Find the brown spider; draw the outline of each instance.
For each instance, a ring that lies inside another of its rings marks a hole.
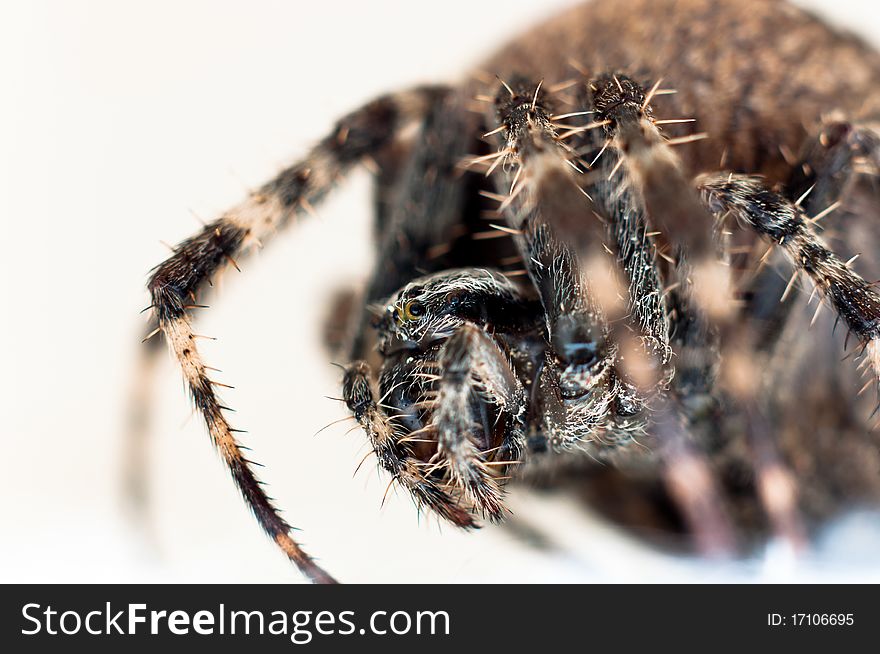
[[[424,508],[463,528],[505,517],[504,488],[510,479],[581,480],[591,500],[615,520],[657,524],[690,534],[701,553],[737,552],[771,533],[801,548],[817,524],[855,503],[880,500],[880,458],[852,366],[839,364],[839,338],[804,339],[808,326],[843,321],[871,387],[880,372],[880,295],[866,279],[880,279],[880,258],[849,256],[875,249],[880,232],[874,186],[880,142],[872,124],[880,117],[880,55],[786,3],[755,0],[609,0],[580,6],[512,42],[458,87],[422,87],[381,97],[346,116],[307,156],[178,246],[150,277],[151,306],[213,440],[260,525],[311,580],[334,581],[299,546],[251,470],[196,345],[190,312],[212,275],[310,210],[346,172],[365,162],[376,177],[378,263],[358,309],[348,313],[343,399],[368,436],[381,467]],[[790,292],[800,277],[808,280],[827,314],[805,313]],[[834,230],[819,236],[834,211]],[[614,462],[596,473],[595,459]]]

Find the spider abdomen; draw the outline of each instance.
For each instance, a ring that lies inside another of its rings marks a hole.
[[[817,125],[821,116],[838,111],[853,119],[880,117],[880,55],[853,35],[837,31],[805,11],[780,0],[613,0],[584,3],[554,18],[509,44],[479,68],[490,87],[495,73],[504,79],[517,74],[544,81],[545,89],[579,76],[598,76],[608,71],[624,71],[642,81],[662,81],[663,89],[675,91],[652,99],[656,116],[662,119],[694,119],[697,130],[709,134],[706,140],[680,152],[690,174],[718,168],[724,153],[723,167],[780,177],[786,167],[783,151],[797,152],[811,127]],[[472,96],[487,92],[482,81],[473,81],[468,91]]]

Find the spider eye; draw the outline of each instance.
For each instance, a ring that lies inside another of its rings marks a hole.
[[[464,292],[459,290],[449,292],[446,296],[446,301],[452,308],[458,305],[464,296]]]
[[[406,303],[403,308],[403,319],[409,321],[416,320],[425,315],[425,308],[423,304],[417,301],[413,300]]]

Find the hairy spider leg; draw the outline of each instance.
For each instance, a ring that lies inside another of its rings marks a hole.
[[[849,121],[836,113],[821,120],[817,133],[806,140],[798,155],[788,152],[787,157],[791,164],[791,172],[783,190],[784,195],[803,209],[804,214],[821,230],[829,221],[821,222],[832,213],[847,214],[849,201],[854,200],[855,184],[867,174],[872,185],[871,194],[874,202],[878,191],[873,178],[880,174],[880,139],[873,124]],[[790,292],[800,274],[797,270],[793,277],[781,276],[778,272],[785,257],[778,249],[774,249],[768,266],[763,266],[751,282],[750,312],[756,319],[755,329],[761,331],[756,337],[756,348],[768,353],[772,351],[791,315],[794,302],[790,301]]]
[[[844,120],[838,115],[822,118],[817,134],[806,141],[797,157],[788,151],[783,153],[792,169],[784,189],[778,192],[801,209],[802,213],[814,225],[844,205],[854,192],[854,185],[860,174],[876,175],[880,141],[872,128],[867,125]],[[756,270],[750,274],[744,286],[751,350],[751,365],[754,370],[767,369],[787,326],[798,319],[791,291],[801,274],[801,267],[795,266],[793,275],[779,274],[785,267],[788,256],[784,249],[771,246],[761,259]],[[754,457],[762,461],[767,472],[759,476],[760,490],[777,531],[788,535],[789,541],[801,544],[807,542],[801,520],[793,521],[794,512],[788,507],[797,502],[797,485],[775,448],[767,445],[780,439],[771,435],[772,430],[765,412],[754,410],[747,405],[743,406]],[[772,379],[764,379],[763,386],[768,387],[774,383]],[[750,394],[758,394],[758,387],[752,387]],[[869,191],[876,198],[876,187]]]
[[[611,422],[609,442],[628,443],[627,429],[638,430],[641,422],[628,420],[635,413],[633,393],[614,373],[616,346],[609,337],[608,322],[601,308],[594,300],[595,295],[573,248],[560,239],[557,231],[579,234],[577,242],[591,248],[585,256],[606,257],[600,246],[601,240],[584,238],[585,228],[596,224],[591,215],[586,223],[583,219],[590,206],[572,175],[578,170],[575,153],[560,139],[551,116],[550,99],[539,83],[515,78],[500,88],[495,98],[495,112],[505,160],[497,177],[499,192],[508,189],[500,204],[529,276],[541,299],[546,321],[548,352],[536,383],[539,392],[532,413],[538,417],[545,446],[556,452],[586,445]],[[625,416],[619,424],[614,424],[617,416]]]
[[[735,540],[725,505],[705,453],[697,445],[691,432],[695,426],[685,419],[684,403],[697,394],[712,397],[705,374],[712,370],[713,361],[707,359],[711,337],[707,324],[693,308],[690,268],[680,255],[672,274],[675,282],[663,289],[659,258],[671,259],[657,249],[655,228],[684,234],[677,245],[679,254],[693,252],[701,270],[714,270],[717,265],[711,231],[705,227],[706,212],[695,193],[686,186],[677,159],[657,131],[650,104],[652,94],[623,74],[610,73],[585,82],[578,104],[593,111],[592,120],[602,125],[602,130],[584,130],[575,137],[578,152],[590,153],[593,168],[586,174],[588,191],[595,200],[596,209],[606,220],[619,267],[628,283],[629,323],[639,331],[644,346],[641,358],[637,349],[628,346],[625,365],[644,393],[651,387],[670,388],[653,398],[653,433],[659,442],[666,484],[688,524],[700,550],[721,555],[731,551]],[[683,357],[675,362],[675,379],[671,374],[671,342]],[[654,212],[667,210],[663,219],[654,220]],[[690,382],[689,386],[679,386],[680,381]],[[700,220],[697,230],[691,227]]]
[[[676,322],[681,322],[680,314],[689,316],[690,324],[674,338],[682,356],[675,369],[690,387],[674,382],[673,389],[678,393],[685,392],[692,403],[695,391],[710,398],[713,362],[708,356],[716,329],[724,352],[722,387],[736,398],[747,417],[751,462],[757,477],[759,494],[776,532],[796,548],[802,547],[805,537],[794,499],[795,484],[780,456],[753,384],[740,382],[747,374],[737,374],[747,358],[750,342],[749,333],[737,322],[729,268],[718,253],[718,235],[708,213],[682,172],[682,165],[670,146],[695,140],[703,135],[668,140],[660,133],[649,102],[659,82],[648,92],[630,77],[620,73],[608,73],[597,78],[588,84],[596,114],[608,122],[606,129],[625,176],[641,197],[650,220],[663,232],[673,248],[674,298],[678,304]]]
[[[768,188],[762,179],[740,174],[718,173],[700,176],[696,182],[709,208],[717,215],[729,213],[734,216],[739,224],[750,228],[778,247],[797,271],[803,271],[812,281],[816,290],[831,306],[859,341],[876,378],[880,378],[880,296],[873,286],[850,269],[847,263],[834,254],[817,234],[803,207]],[[771,470],[760,481],[765,503],[778,524],[796,534],[802,534],[803,528],[789,523],[791,516],[790,506],[795,503],[794,484],[774,453],[764,452]],[[764,418],[750,414],[749,419],[750,433],[757,429],[769,433],[770,429]],[[735,375],[744,384],[753,386],[760,375]],[[755,395],[754,389],[742,392]]]
[[[540,214],[553,231],[580,235],[570,238],[580,251],[566,253],[572,262],[585,259],[594,260],[600,255],[600,221],[594,218],[595,213],[581,193],[577,204],[559,201],[561,170],[572,169],[576,175],[571,183],[589,181],[576,160],[572,147],[563,142],[564,138],[575,137],[609,125],[605,117],[559,136],[549,117],[551,113],[539,85],[532,85],[533,95],[528,102],[523,91],[528,85],[516,79],[513,84],[505,86],[509,99],[500,89],[496,98],[498,120],[505,128],[506,152],[519,166],[513,177],[507,206],[513,208],[511,226],[521,228],[527,265],[536,242],[528,237],[535,234],[522,219],[526,212]],[[629,362],[641,358],[647,370],[636,383],[643,397],[653,396],[653,412],[662,418],[658,435],[662,437],[660,450],[667,486],[688,520],[698,546],[704,552],[718,554],[730,552],[733,546],[732,530],[705,456],[692,445],[679,409],[667,407],[667,398],[655,391],[664,385],[661,362],[668,359],[668,335],[664,329],[657,341],[662,345],[660,361],[653,352],[638,358],[635,349],[626,357]],[[558,295],[552,285],[557,281],[551,274],[549,296],[555,301],[562,297],[561,313],[573,319],[577,328],[572,334],[596,343],[596,332],[602,335],[603,349],[611,356],[607,369],[617,382],[613,367],[616,351],[601,308],[577,304],[577,297],[570,293]],[[545,373],[540,380],[544,419],[562,413],[559,395],[564,378],[549,379]],[[580,374],[576,376],[590,398],[588,383],[595,383],[596,375]],[[587,297],[582,274],[577,267],[571,266],[582,297]],[[543,262],[533,260],[531,275],[540,282]],[[568,420],[560,429],[576,439],[581,436]],[[570,249],[571,243],[553,252],[554,257],[567,260],[560,252]],[[554,325],[553,309],[548,308],[548,325]],[[556,356],[565,361],[564,349],[553,351]],[[592,394],[605,399],[611,396],[607,392]],[[578,315],[571,309],[590,307]],[[550,343],[557,346],[551,333]],[[529,191],[522,200],[523,189]],[[544,186],[556,185],[549,191]],[[614,169],[606,177],[613,177]]]
[[[699,176],[696,183],[705,198],[708,207],[718,214],[731,212],[739,221],[782,249],[792,265],[810,278],[817,290],[860,342],[876,378],[880,379],[880,295],[873,285],[851,270],[850,266],[833,252],[816,232],[813,223],[800,206],[768,188],[761,178],[731,172]]]
[[[303,573],[315,582],[331,584],[334,580],[290,537],[290,525],[281,517],[254,474],[229,422],[195,343],[197,337],[192,328],[191,310],[204,283],[228,262],[236,265],[234,260],[252,244],[264,243],[296,215],[309,211],[330,189],[341,176],[365,158],[389,145],[405,126],[418,119],[447,90],[435,87],[423,87],[408,92],[380,97],[341,119],[333,130],[300,162],[284,170],[240,204],[173,249],[175,253],[154,270],[148,284],[158,325],[181,368],[195,405],[204,418],[210,435],[248,505],[264,530]]]

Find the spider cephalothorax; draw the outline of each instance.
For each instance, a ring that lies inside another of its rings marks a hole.
[[[880,454],[849,366],[840,364],[818,311],[805,317],[790,293],[801,276],[854,338],[870,388],[880,376],[880,295],[867,279],[880,279],[880,196],[864,177],[878,174],[880,142],[874,127],[880,114],[880,55],[782,2],[686,0],[617,0],[583,5],[506,47],[461,87],[422,87],[380,98],[346,116],[308,155],[178,247],[148,282],[155,314],[218,449],[259,522],[293,562],[315,581],[333,580],[301,550],[253,474],[197,349],[189,315],[203,286],[216,271],[323,198],[338,178],[362,161],[377,175],[376,266],[363,294],[362,309],[350,312],[342,399],[365,431],[381,468],[423,508],[461,527],[505,517],[505,484],[536,472],[552,483],[564,475],[579,478],[597,505],[629,524],[653,515],[668,531],[685,530],[703,552],[732,552],[771,533],[801,548],[813,528],[855,502],[880,503]],[[595,458],[619,464],[615,485],[593,485]],[[625,515],[617,500],[635,487],[639,500],[635,513]],[[837,229],[819,235],[834,211]]]

